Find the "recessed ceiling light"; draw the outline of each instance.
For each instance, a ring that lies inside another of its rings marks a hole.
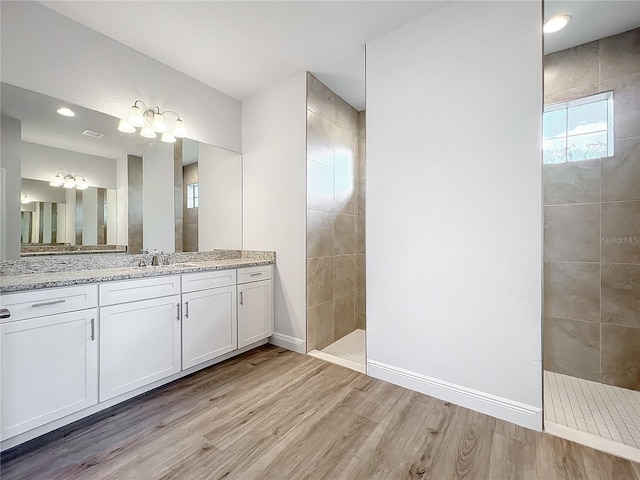
[[[66,107],[62,107],[57,110],[57,113],[63,116],[71,117],[75,116],[75,113],[70,109]]]
[[[543,33],[554,33],[563,29],[569,24],[571,20],[571,16],[567,15],[559,15],[553,17],[546,22],[543,27]]]

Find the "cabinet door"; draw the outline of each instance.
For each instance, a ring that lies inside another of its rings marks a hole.
[[[2,354],[1,373],[2,400],[1,437],[4,440],[96,404],[98,400],[98,380],[97,309],[85,310],[11,322],[0,325],[1,347]]]
[[[234,350],[237,348],[237,323],[236,300],[236,285],[183,294],[182,347],[182,367],[186,369]]]
[[[175,295],[167,297],[99,308],[100,309],[100,401],[104,401],[174,374],[180,372],[180,295]]]
[[[272,280],[256,282],[238,285],[238,349],[243,347],[272,335],[273,331],[273,303]]]

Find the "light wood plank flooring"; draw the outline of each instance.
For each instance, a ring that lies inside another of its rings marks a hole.
[[[198,479],[259,479],[276,480],[319,479],[372,480],[413,479],[449,480],[462,479],[567,480],[571,479],[616,480],[640,480],[640,465],[541,433],[532,431],[365,376],[355,371],[275,347],[265,346],[156,390],[139,399],[113,409],[101,418],[87,419],[47,437],[46,442],[7,452],[2,457],[2,479],[92,479]]]

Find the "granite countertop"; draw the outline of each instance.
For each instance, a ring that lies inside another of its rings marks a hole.
[[[246,267],[268,265],[275,263],[273,259],[234,258],[230,259],[213,259],[201,261],[194,261],[157,266],[138,267],[134,266],[113,268],[106,268],[86,270],[76,270],[0,276],[0,293],[6,293],[38,289],[123,280],[167,275],[171,275]]]

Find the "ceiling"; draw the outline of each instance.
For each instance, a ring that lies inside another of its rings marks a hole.
[[[34,143],[99,157],[115,159],[131,154],[142,155],[142,139],[137,135],[125,134],[117,131],[119,119],[96,111],[70,104],[54,98],[2,83],[1,87],[1,114],[21,120],[21,137],[24,142]],[[63,117],[56,112],[59,107],[68,107],[75,113],[75,117]],[[103,138],[93,138],[82,134],[86,129],[105,134]]]
[[[49,8],[194,78],[235,98],[243,100],[264,89],[278,84],[307,69],[359,111],[365,108],[364,44],[446,5],[449,1],[155,1],[47,1],[39,2]],[[574,19],[566,29],[545,37],[545,53],[550,53],[640,26],[640,2],[607,0],[550,0],[545,3],[545,17],[568,13]]]
[[[640,26],[640,1],[634,0],[582,0],[548,0],[544,2],[545,20],[557,15],[570,15],[573,19],[565,29],[545,36],[545,54],[552,53],[636,28]]]

